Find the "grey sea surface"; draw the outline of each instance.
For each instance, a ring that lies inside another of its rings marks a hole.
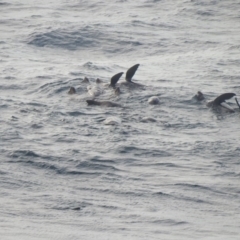
[[[236,109],[236,113],[220,113],[207,108],[205,104],[197,101],[192,97],[201,90],[209,101],[226,92],[234,92],[238,97],[240,93],[240,5],[239,1],[189,0],[170,1],[164,0],[144,0],[136,1],[124,0],[102,1],[98,0],[4,1],[0,3],[0,152],[1,156],[0,179],[0,237],[5,240],[22,239],[26,240],[55,239],[132,239],[169,239],[173,240],[200,239],[213,240],[240,239],[240,113],[233,98],[227,102]],[[133,78],[134,82],[145,85],[141,88],[130,88],[120,85],[121,93],[118,97],[106,86],[117,72],[125,72],[119,82],[124,82],[126,70],[137,63],[141,64]],[[95,98],[99,101],[114,101],[123,107],[88,106],[86,100],[93,98],[87,92],[87,85],[81,81],[87,76],[93,86],[97,77],[102,80],[103,94]],[[103,124],[109,116],[122,120],[116,125]],[[148,105],[148,97],[159,96],[160,105]],[[66,94],[72,85],[78,92],[74,95]]]

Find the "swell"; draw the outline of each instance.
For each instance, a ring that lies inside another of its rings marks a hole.
[[[122,171],[121,169],[115,166],[115,162],[111,160],[99,158],[99,157],[90,158],[86,161],[82,160],[76,160],[72,161],[66,157],[62,157],[51,155],[46,155],[40,154],[30,150],[17,150],[10,153],[8,158],[12,159],[7,162],[11,163],[18,163],[35,168],[40,169],[47,171],[52,171],[56,173],[56,174],[73,176],[78,175],[100,175],[106,173],[111,173],[113,174],[117,172]]]

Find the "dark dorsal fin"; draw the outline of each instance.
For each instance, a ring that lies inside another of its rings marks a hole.
[[[68,90],[68,94],[75,94],[76,93],[76,89],[74,87],[70,87],[69,92]]]
[[[236,95],[235,93],[225,93],[221,95],[216,98],[213,102],[214,104],[219,105],[224,102],[224,101],[229,99],[233,97],[233,96],[237,96]]]
[[[131,82],[131,80],[134,75],[140,64],[137,64],[133,66],[127,70],[126,75],[126,79],[125,77],[126,81]]]
[[[98,77],[96,80],[96,83],[102,83],[102,79],[101,81]]]
[[[122,76],[123,72],[121,72],[115,75],[111,78],[110,86],[113,87],[115,87],[116,84],[120,78]]]
[[[90,83],[88,78],[86,77],[85,76],[82,82],[83,83]]]
[[[203,93],[200,91],[198,91],[196,95],[194,97],[197,101],[201,101],[205,99]]]

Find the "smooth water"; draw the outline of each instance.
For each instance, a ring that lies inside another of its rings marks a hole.
[[[240,65],[240,4],[235,1],[212,1],[202,0],[182,1],[148,0],[132,1],[128,0],[100,1],[61,0],[62,1],[0,1],[0,26],[1,30],[0,47],[0,149],[1,156],[0,180],[0,233],[2,239],[137,239],[240,239],[240,137],[240,116],[238,111],[232,114],[218,114],[192,98],[199,89],[210,100],[225,92],[233,92],[239,95]],[[96,100],[109,100],[121,104],[123,108],[110,108],[102,106],[88,106],[85,99],[92,99],[87,90],[88,84],[81,83],[86,75],[94,86],[97,77],[107,84],[115,73],[124,72],[136,63],[140,64],[133,81],[146,86],[140,89],[121,88],[121,94],[116,97],[110,89],[104,87],[104,93]],[[147,101],[150,96],[159,96],[161,103],[155,106],[149,105]],[[108,117],[114,117],[120,120],[118,125],[103,124]],[[75,95],[67,95],[70,85],[78,89]],[[237,109],[235,101],[231,98],[230,104]]]

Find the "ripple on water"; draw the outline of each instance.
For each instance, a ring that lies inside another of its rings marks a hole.
[[[108,171],[106,172],[110,171],[111,172],[120,171],[120,169],[118,169],[118,168],[106,163],[107,162],[103,163],[99,163],[101,162],[96,163],[88,161],[84,161],[80,163],[76,166],[76,168],[83,169],[88,169],[94,171],[94,170],[97,171]]]
[[[4,2],[0,2],[0,6],[8,6],[12,4],[10,3]]]
[[[99,51],[99,45],[101,48],[104,52],[115,53],[127,53],[137,47],[141,46],[143,44],[139,41],[137,41],[127,35],[125,40],[119,40],[116,35],[122,35],[122,32],[101,31],[102,27],[105,27],[98,24],[94,24],[90,26],[83,26],[79,29],[67,28],[61,28],[50,31],[46,30],[46,32],[39,33],[39,32],[32,33],[29,37],[28,44],[38,47],[60,48],[69,50],[73,50],[82,49],[82,50],[95,49]]]
[[[85,26],[78,30],[72,31],[70,30],[72,29],[58,29],[43,33],[35,33],[31,34],[28,44],[34,45],[38,47],[53,47],[64,48],[70,50],[75,50],[78,48],[91,48],[96,47],[98,43],[98,39],[102,37],[104,35],[100,31],[90,26]]]
[[[158,220],[153,220],[152,223],[155,224],[160,224],[164,226],[176,226],[185,225],[189,224],[189,222],[183,221],[177,221],[173,219],[160,219]]]
[[[10,162],[21,163],[31,166],[43,169],[48,169],[58,171],[60,170],[60,168],[54,164],[51,164],[50,161],[55,159],[56,158],[51,156],[38,154],[36,152],[29,150],[16,150],[9,154],[9,157],[13,159],[14,160]]]
[[[141,147],[129,146],[122,146],[118,148],[118,153],[123,154],[127,154],[131,153],[135,156],[140,156],[147,157],[145,156],[154,157],[168,157],[173,155],[169,152],[158,149],[140,148]]]

